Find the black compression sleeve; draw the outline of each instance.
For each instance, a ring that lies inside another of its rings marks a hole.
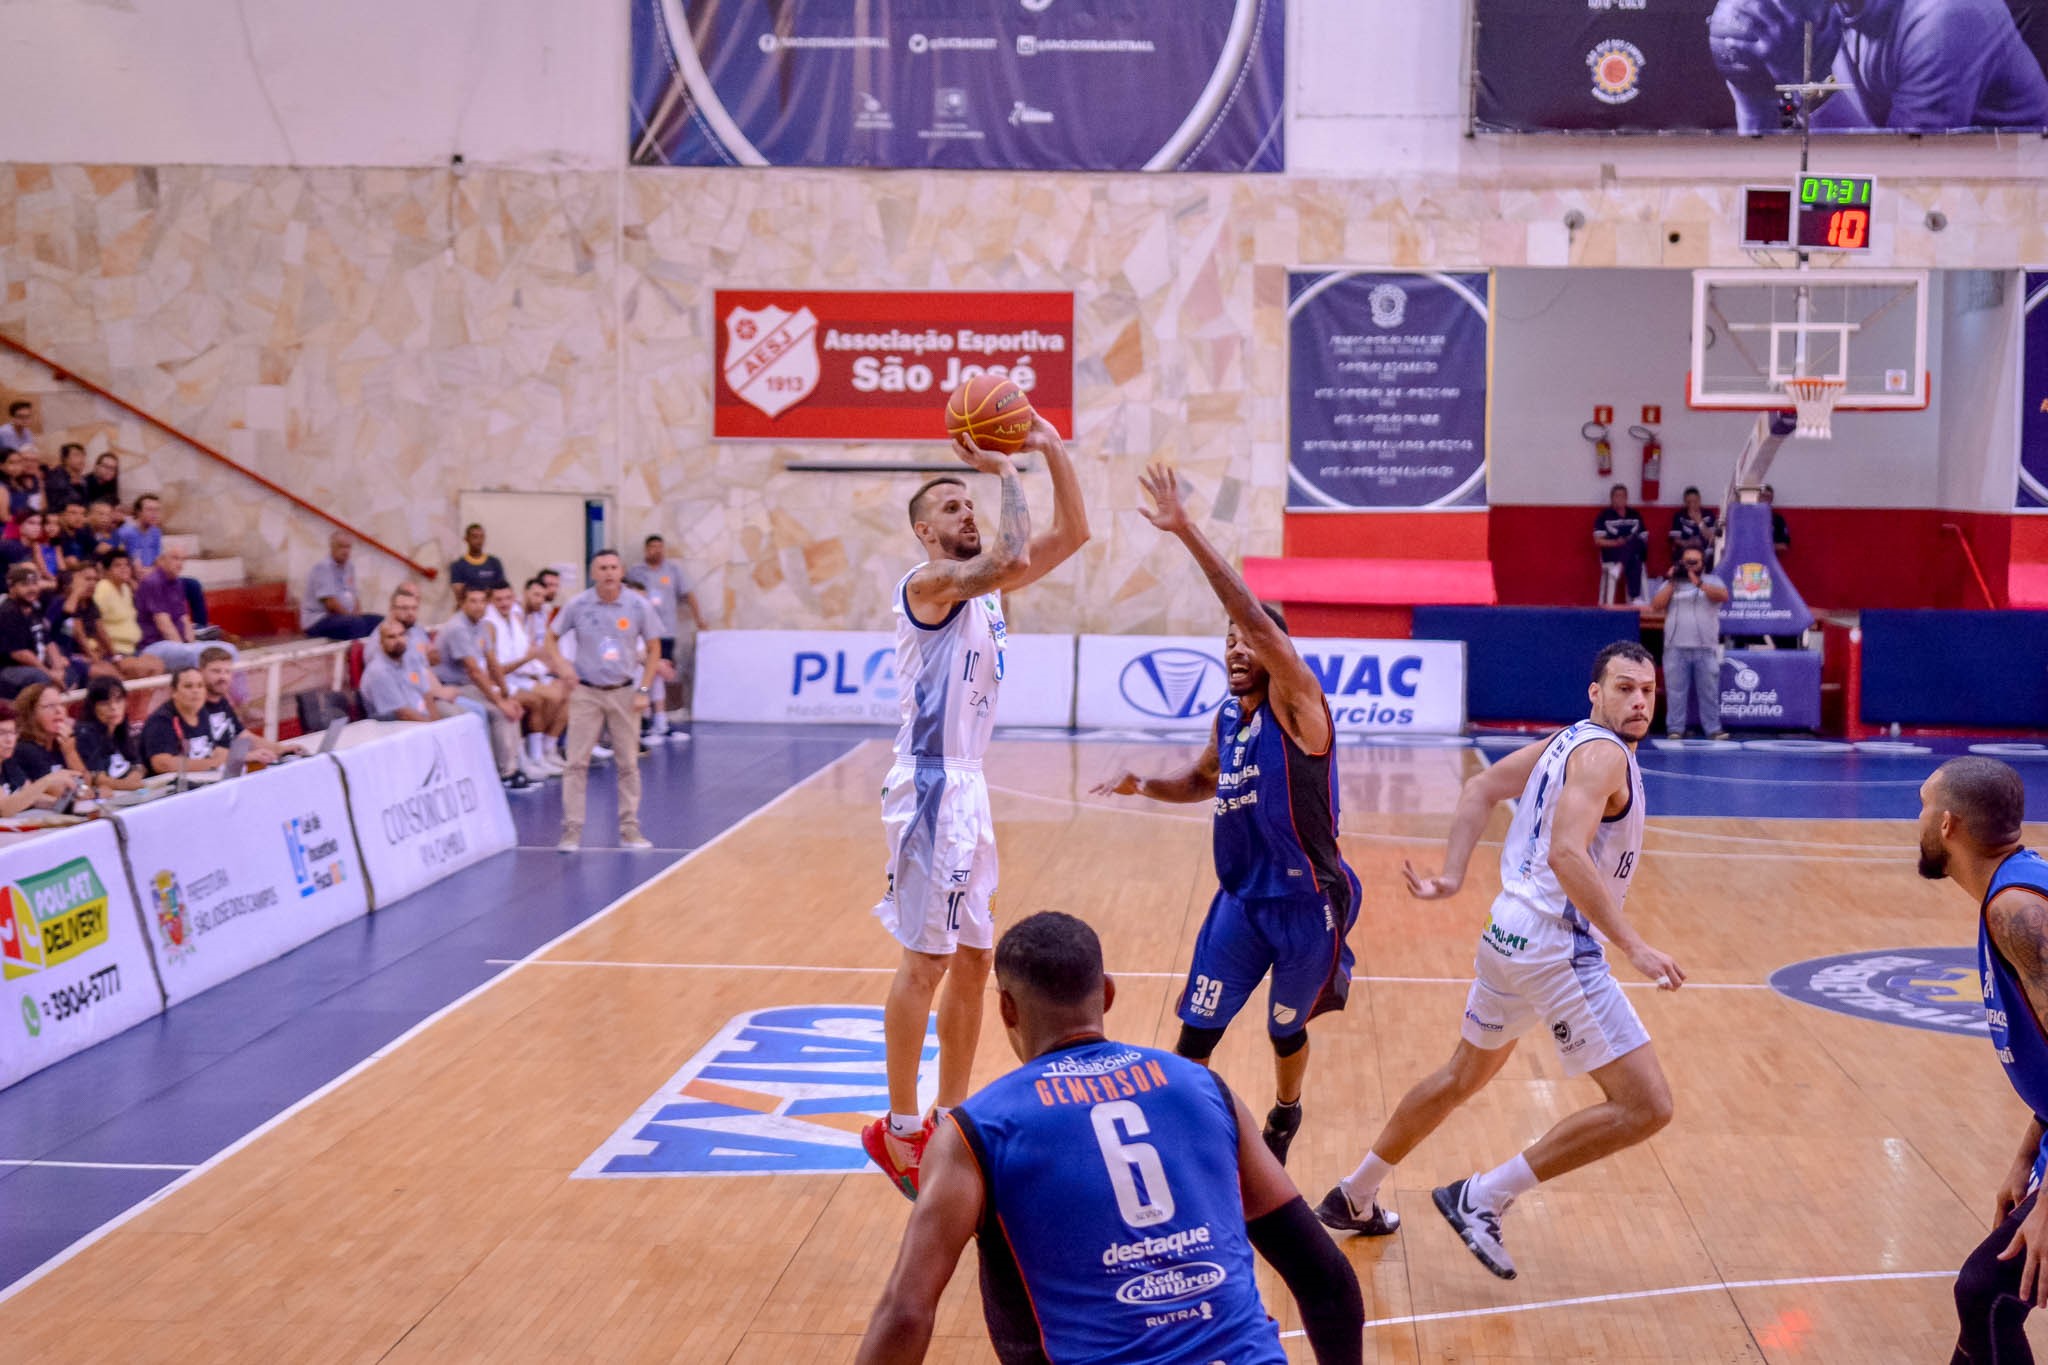
[[[1304,1330],[1318,1365],[1361,1365],[1364,1303],[1354,1270],[1300,1196],[1247,1225],[1250,1239],[1261,1256],[1279,1273],[1294,1298],[1302,1317]]]

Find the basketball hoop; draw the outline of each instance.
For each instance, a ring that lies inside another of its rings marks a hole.
[[[1781,379],[1781,385],[1794,401],[1797,417],[1794,435],[1810,439],[1832,439],[1831,415],[1846,386],[1845,379],[1799,376]]]

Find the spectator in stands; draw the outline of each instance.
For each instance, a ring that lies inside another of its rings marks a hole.
[[[643,543],[643,562],[629,572],[627,581],[647,596],[663,634],[659,641],[664,686],[657,691],[664,704],[654,706],[649,732],[659,737],[670,734],[668,695],[671,685],[686,709],[689,704],[689,681],[692,677],[696,632],[705,626],[694,594],[678,565],[667,559],[664,538],[650,534]],[[686,635],[679,633],[679,615],[682,607],[688,607],[691,625]],[[677,731],[678,738],[688,740],[689,734]]]
[[[457,689],[459,694],[484,704],[499,775],[509,789],[524,790],[536,780],[523,768],[520,753],[520,726],[525,709],[506,689],[482,622],[487,606],[487,591],[477,583],[463,587],[460,612],[441,628],[438,641],[442,661],[434,669],[441,682]]]
[[[1702,731],[1713,741],[1728,738],[1720,722],[1720,604],[1729,599],[1729,591],[1721,579],[1705,571],[1703,552],[1694,547],[1684,550],[1651,604],[1665,619],[1663,662],[1667,700],[1667,733],[1673,740],[1682,738],[1687,726],[1689,698],[1696,695]]]
[[[19,516],[8,529],[9,535],[27,550],[26,562],[35,566],[44,578],[44,591],[53,590],[63,567],[61,557],[51,534],[51,523],[44,513],[31,510]]]
[[[116,548],[103,556],[101,562],[102,572],[93,594],[94,605],[98,608],[100,624],[116,659],[140,656],[142,627],[135,603],[133,562],[125,551]]]
[[[246,732],[249,736],[248,757],[260,763],[276,762],[280,751],[251,729],[232,698],[231,689],[235,656],[224,645],[212,644],[201,650],[198,661],[207,694],[202,716],[216,744],[226,746]]]
[[[466,709],[457,703],[454,691],[440,683],[422,657],[416,654],[408,641],[406,628],[394,617],[385,617],[376,630],[376,647],[364,669],[359,689],[367,712],[374,720],[424,722],[456,716]]]
[[[79,499],[67,496],[59,502],[52,541],[62,569],[71,569],[85,563],[96,563],[98,549],[96,539],[89,525],[86,505]]]
[[[42,511],[46,505],[41,463],[31,448],[24,447],[7,455],[0,466],[5,472],[8,491],[10,516],[18,519],[29,511]]]
[[[72,661],[71,676],[90,676],[96,672],[111,672],[124,677],[146,677],[162,672],[162,666],[151,658],[119,657],[106,632],[96,598],[100,574],[97,564],[87,562],[65,573],[45,610],[57,647]]]
[[[359,614],[360,599],[352,557],[354,538],[347,531],[337,530],[330,535],[330,556],[315,564],[310,572],[301,606],[301,628],[308,635],[337,641],[359,639],[373,632],[381,618],[375,614]]]
[[[132,559],[139,574],[154,567],[162,549],[162,502],[156,494],[145,494],[135,499],[133,519],[116,532],[116,540]]]
[[[66,501],[76,499],[83,507],[88,501],[86,486],[89,478],[86,448],[78,442],[67,442],[61,445],[59,463],[44,473],[44,487],[48,502],[46,510],[61,509]]]
[[[197,666],[184,666],[174,673],[170,697],[145,720],[141,736],[141,749],[152,773],[205,772],[221,769],[229,758],[225,745],[216,745],[208,728],[205,715],[207,690],[203,675]]]
[[[417,650],[422,660],[431,666],[440,662],[440,652],[431,635],[418,621],[421,598],[420,588],[408,580],[394,590],[389,605],[389,613],[404,629],[410,648]]]
[[[558,755],[559,740],[566,729],[568,685],[552,675],[546,662],[545,635],[536,640],[528,634],[524,614],[510,584],[500,584],[491,592],[491,602],[484,619],[500,674],[509,693],[520,701],[524,709],[525,747],[523,766],[530,776],[558,777],[565,767]]]
[[[65,769],[84,779],[89,773],[75,744],[74,725],[62,688],[47,684],[31,684],[16,697],[13,706],[19,737],[13,758],[32,782],[58,769]]]
[[[110,551],[120,548],[116,537],[119,521],[118,507],[112,499],[92,499],[87,508],[87,524],[93,547],[93,559],[103,564],[105,555]]]
[[[184,561],[183,553],[172,546],[162,549],[155,566],[135,588],[134,604],[141,621],[140,645],[142,654],[159,659],[171,671],[196,667],[201,647],[181,578]],[[221,645],[233,655],[233,646]]]
[[[1593,535],[1603,565],[1619,566],[1613,571],[1603,569],[1601,597],[1603,606],[1611,598],[1606,585],[1617,575],[1626,601],[1639,602],[1643,594],[1643,568],[1648,542],[1644,519],[1629,503],[1627,484],[1617,483],[1611,487],[1609,505],[1596,512]]]
[[[568,674],[570,666],[561,661],[557,642],[565,635],[578,636],[568,732],[568,762],[563,791],[564,825],[557,847],[570,853],[580,848],[589,764],[600,731],[607,731],[617,759],[619,835],[620,847],[642,849],[653,847],[639,828],[638,718],[649,707],[652,682],[660,665],[658,626],[646,598],[624,589],[624,564],[614,550],[601,551],[591,562],[592,586],[565,605],[550,632],[547,643],[560,673]]]
[[[1672,563],[1677,565],[1686,549],[1700,549],[1708,571],[1714,567],[1713,543],[1719,529],[1718,517],[1713,510],[1704,507],[1699,488],[1690,486],[1683,491],[1683,506],[1673,513],[1669,537]]]
[[[459,612],[465,589],[473,585],[483,588],[487,593],[498,585],[509,581],[498,557],[485,553],[486,530],[479,524],[471,523],[464,531],[466,553],[450,563],[449,578]]]
[[[19,738],[17,723],[10,709],[0,708],[0,817],[11,816],[32,808],[46,808],[54,806],[78,784],[77,775],[61,769],[55,770],[36,781],[29,780],[13,756]]]
[[[75,742],[78,754],[96,791],[135,790],[142,785],[145,767],[136,735],[128,721],[126,688],[118,678],[95,676],[88,685],[84,713],[76,725]]]
[[[117,511],[121,502],[119,488],[119,457],[110,450],[98,456],[86,484],[86,497],[89,504],[104,500],[114,505]]]
[[[16,400],[8,405],[8,422],[0,427],[0,453],[11,453],[19,449],[33,447],[36,439],[30,425],[33,419],[33,404],[27,400]]]
[[[52,632],[40,602],[40,577],[33,565],[17,564],[7,570],[7,596],[0,604],[0,698],[11,698],[36,682],[49,682],[64,687],[69,662],[55,646]]]

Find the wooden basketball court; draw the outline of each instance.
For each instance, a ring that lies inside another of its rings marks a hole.
[[[869,915],[882,851],[876,800],[889,749],[869,741],[565,939],[490,984],[0,1303],[0,1355],[21,1361],[519,1361],[834,1362],[850,1360],[909,1211],[878,1174],[572,1180],[572,1173],[735,1015],[779,1005],[882,1002],[894,948]],[[1827,1012],[1777,995],[1764,982],[1787,962],[1862,949],[1975,942],[1973,910],[1951,886],[1917,878],[1907,822],[1662,818],[1653,825],[1629,908],[1650,939],[1680,957],[1693,982],[1675,997],[1639,987],[1636,998],[1675,1086],[1678,1116],[1657,1139],[1526,1197],[1506,1224],[1522,1278],[1506,1284],[1487,1275],[1430,1208],[1429,1187],[1499,1162],[1597,1090],[1561,1076],[1546,1045],[1524,1044],[1500,1079],[1401,1168],[1391,1201],[1407,1222],[1398,1237],[1346,1243],[1367,1294],[1369,1360],[1897,1361],[1946,1359],[1953,1340],[1952,1272],[1987,1229],[1993,1193],[2026,1118],[1983,1042]],[[1403,1088],[1453,1047],[1475,938],[1494,887],[1497,844],[1481,847],[1464,894],[1446,904],[1409,901],[1397,875],[1403,855],[1431,858],[1473,749],[1345,749],[1345,849],[1366,887],[1351,1008],[1316,1025],[1304,1127],[1289,1168],[1311,1203],[1353,1164]],[[1110,1031],[1134,1042],[1171,1045],[1175,994],[1212,887],[1205,808],[1102,802],[1085,791],[1115,766],[1163,769],[1186,752],[1166,745],[1001,741],[986,763],[1001,827],[1001,919],[1057,907],[1097,925],[1121,988]],[[933,1361],[988,1362],[970,1265],[949,1292]],[[1270,1052],[1249,1012],[1218,1053],[1219,1068],[1260,1113],[1270,1099]],[[976,1076],[1012,1064],[991,1009]],[[1268,1271],[1266,1301],[1287,1330],[1293,1307]]]

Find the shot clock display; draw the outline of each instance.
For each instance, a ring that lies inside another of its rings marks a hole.
[[[1798,181],[1795,202],[1796,215],[1794,245],[1801,248],[1857,251],[1869,249],[1874,181],[1869,177],[1853,177],[1805,175]]]

